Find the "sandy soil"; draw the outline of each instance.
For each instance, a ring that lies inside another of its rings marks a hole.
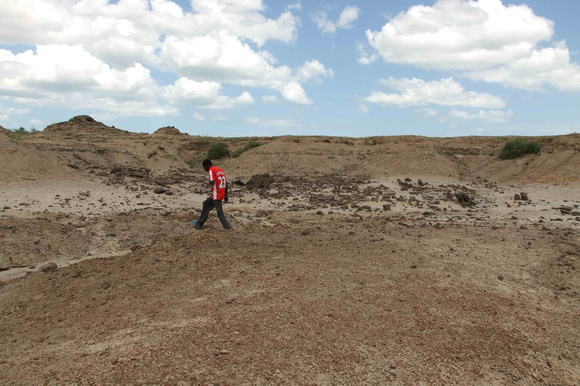
[[[167,127],[152,135],[128,133],[79,117],[18,141],[0,131],[0,159],[6,167],[0,172],[0,369],[3,384],[486,384],[540,384],[571,385],[580,384],[580,237],[580,136],[540,138],[543,154],[502,162],[496,158],[505,138],[434,138],[403,137],[354,139],[325,137],[221,139],[189,137]],[[232,199],[224,208],[234,230],[224,231],[213,212],[202,232],[191,227],[209,187],[199,164],[211,142],[226,141],[233,150],[254,139],[264,144],[236,158],[219,161],[229,177]]]

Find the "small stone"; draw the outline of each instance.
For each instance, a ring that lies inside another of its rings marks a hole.
[[[528,201],[529,199],[528,194],[525,192],[520,192],[520,196],[521,200]]]
[[[504,279],[503,275],[499,275],[498,278],[498,280],[503,281]]]
[[[42,265],[39,269],[40,272],[48,272],[56,270],[58,267],[58,265],[57,264],[53,262],[49,262],[49,263]]]

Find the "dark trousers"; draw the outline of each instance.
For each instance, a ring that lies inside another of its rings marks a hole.
[[[223,210],[222,204],[222,200],[214,200],[209,196],[203,203],[202,214],[197,222],[200,227],[204,224],[207,219],[210,212],[213,208],[216,208],[217,214],[220,221],[225,229],[231,229],[230,225],[225,216]]]

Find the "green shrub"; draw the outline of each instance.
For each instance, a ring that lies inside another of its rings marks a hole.
[[[233,158],[237,158],[238,157],[245,152],[253,148],[261,146],[262,144],[257,142],[251,141],[244,147],[236,150],[235,150],[233,154],[232,153]]]
[[[515,139],[507,142],[504,146],[500,154],[500,159],[504,160],[507,159],[512,159],[520,157],[526,154],[540,154],[540,145],[536,142],[529,142],[525,140],[519,139]]]
[[[222,142],[218,142],[211,145],[208,151],[208,155],[207,155],[209,159],[220,159],[230,155],[229,148],[227,144]]]
[[[19,140],[27,135],[37,132],[38,131],[34,128],[31,129],[31,131],[29,131],[22,127],[18,128],[20,129],[16,129],[12,130],[13,136],[15,139]]]

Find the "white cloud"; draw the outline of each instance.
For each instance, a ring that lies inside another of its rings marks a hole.
[[[491,83],[498,83],[505,86],[533,91],[542,90],[546,86],[550,86],[560,90],[571,91],[580,91],[580,65],[570,62],[570,53],[565,43],[561,42],[551,47],[532,51],[529,57],[523,58],[508,64],[491,69],[466,72],[464,75],[472,80],[483,81]]]
[[[527,56],[532,48],[541,41],[550,39],[553,34],[553,23],[549,20],[535,15],[527,5],[512,5],[504,6],[500,0],[439,0],[432,6],[419,5],[410,7],[407,12],[403,12],[393,18],[378,31],[367,30],[366,34],[370,45],[376,49],[385,62],[416,65],[420,67],[446,69],[473,69],[484,68]]]
[[[214,115],[210,117],[209,118],[209,119],[219,121],[225,120],[229,119],[229,116],[223,115],[217,114],[219,115]]]
[[[9,116],[5,114],[0,114],[0,122],[3,122],[5,124],[10,121]]]
[[[30,109],[26,108],[18,108],[3,106],[0,102],[0,114],[7,115],[26,115],[30,113]]]
[[[297,69],[296,80],[300,82],[306,82],[312,80],[321,83],[322,78],[334,78],[334,71],[331,69],[326,69],[322,63],[317,60],[313,60],[305,62],[302,66]]]
[[[368,113],[369,110],[367,105],[363,104],[359,104],[358,107],[358,111],[365,113]]]
[[[152,69],[174,74],[179,78],[187,78],[210,87],[225,84],[264,88],[279,92],[288,100],[299,104],[312,103],[300,83],[332,77],[333,72],[316,60],[307,61],[303,66],[293,69],[284,65],[278,66],[274,54],[258,49],[269,40],[291,43],[296,40],[300,19],[291,12],[300,9],[300,2],[291,5],[275,19],[264,16],[266,8],[262,0],[191,0],[191,13],[170,0],[120,0],[115,3],[104,0],[23,0],[0,2],[0,44],[22,44],[34,46],[34,50],[19,54],[0,49],[0,91],[13,101],[27,104],[75,107],[80,105],[123,115],[165,115],[178,113],[177,107],[165,105],[164,96],[173,104],[192,95],[177,95],[161,88],[150,74]],[[253,103],[253,98],[247,92],[235,98],[212,93],[213,99],[207,101],[206,108],[219,109]]]
[[[452,110],[448,115],[453,118],[458,118],[468,120],[484,120],[490,122],[494,122],[501,123],[506,122],[509,118],[513,116],[513,112],[510,110],[506,111],[500,110],[479,110],[478,112],[472,113],[459,110]]]
[[[256,117],[250,117],[245,119],[245,123],[266,127],[286,128],[295,127],[302,127],[302,124],[290,119],[272,119],[262,120]]]
[[[337,28],[349,29],[354,27],[353,23],[357,20],[360,12],[360,9],[356,6],[346,6],[342,12],[336,24]]]
[[[532,9],[526,5],[504,5],[501,0],[439,0],[432,6],[416,5],[390,19],[379,31],[366,30],[366,35],[369,47],[359,46],[359,63],[366,64],[372,62],[377,54],[387,63],[395,63],[429,69],[452,70],[462,71],[461,75],[476,80],[498,83],[508,87],[536,90],[549,86],[564,90],[580,90],[580,66],[570,62],[570,54],[565,42],[557,42],[551,47],[541,49],[540,45],[552,40],[554,33],[554,23],[546,18],[535,15]]]
[[[264,102],[277,102],[277,100],[278,100],[276,96],[271,96],[271,95],[269,96],[263,96],[262,99]]]
[[[391,77],[380,81],[381,84],[399,92],[389,94],[382,92],[373,90],[370,95],[365,100],[366,102],[383,105],[396,105],[401,107],[416,106],[420,106],[430,104],[445,106],[458,106],[478,108],[501,108],[505,107],[505,103],[500,97],[485,93],[479,93],[465,90],[463,86],[452,78],[445,78],[438,81],[427,82],[416,78],[411,79],[405,78],[399,79]]]
[[[199,121],[203,121],[207,118],[205,116],[199,113],[194,113],[192,117],[194,117],[192,118]]]
[[[37,128],[43,126],[44,126],[44,122],[41,120],[35,119],[31,119],[29,123]]]
[[[360,9],[356,6],[346,6],[343,10],[336,23],[328,19],[328,15],[326,11],[322,11],[312,14],[311,15],[311,19],[316,23],[318,28],[321,29],[323,34],[334,34],[337,29],[349,29],[354,27],[353,23],[357,20],[360,12]]]
[[[180,78],[174,84],[164,87],[164,97],[173,104],[182,105],[193,105],[204,108],[213,109],[228,109],[243,105],[253,104],[255,99],[247,92],[243,92],[239,97],[230,97],[221,94],[222,87],[218,82],[205,81],[199,82],[186,78]]]
[[[285,10],[290,11],[295,10],[300,12],[302,9],[301,2],[299,1],[293,4],[288,5],[285,9]]]
[[[243,92],[239,97],[233,98],[225,96],[221,96],[217,98],[214,102],[208,105],[202,107],[207,109],[218,110],[229,109],[243,105],[248,105],[253,104],[256,102],[249,92]]]
[[[288,100],[295,103],[300,104],[311,104],[313,103],[306,95],[305,91],[299,83],[295,82],[291,82],[283,86],[281,92],[283,97]]]
[[[368,52],[369,50],[367,46],[363,43],[359,42],[356,43],[356,48],[358,52],[358,59],[357,59],[360,64],[367,65],[375,62],[379,57],[376,53],[370,53]]]
[[[289,101],[302,104],[311,102],[300,84],[311,79],[319,79],[323,77],[333,77],[333,69],[327,69],[318,60],[308,61],[295,71],[286,66],[276,67],[272,65],[271,54],[264,52],[256,52],[248,45],[233,36],[222,35],[217,37],[208,36],[185,39],[171,37],[166,39],[161,55],[173,71],[193,79],[199,78],[249,87],[261,87],[281,92],[282,96]]]
[[[15,55],[9,51],[0,49],[0,73],[4,74],[0,82],[0,92],[11,97],[14,102],[35,106],[64,106],[75,109],[93,109],[111,112],[123,116],[132,115],[159,116],[176,114],[177,110],[173,107],[162,104],[158,99],[160,89],[148,69],[139,63],[122,70],[113,68],[92,55],[79,46],[46,45],[37,47],[35,53],[31,50]]]
[[[427,117],[431,118],[435,117],[439,115],[439,113],[437,110],[430,108],[426,108],[428,107],[417,110],[423,115]]]
[[[169,0],[120,0],[115,4],[102,0],[23,0],[0,2],[0,41],[25,44],[61,44],[72,45],[81,44],[92,53],[99,52],[103,55],[114,58],[121,56],[130,64],[136,61],[155,62],[155,51],[162,43],[161,34],[183,36],[204,36],[214,32],[221,32],[248,39],[261,46],[268,40],[277,40],[287,43],[293,42],[296,38],[299,18],[287,10],[276,19],[267,18],[261,14],[265,8],[261,0],[226,1],[214,0],[192,0],[191,5],[194,12],[186,12],[177,4]]]

